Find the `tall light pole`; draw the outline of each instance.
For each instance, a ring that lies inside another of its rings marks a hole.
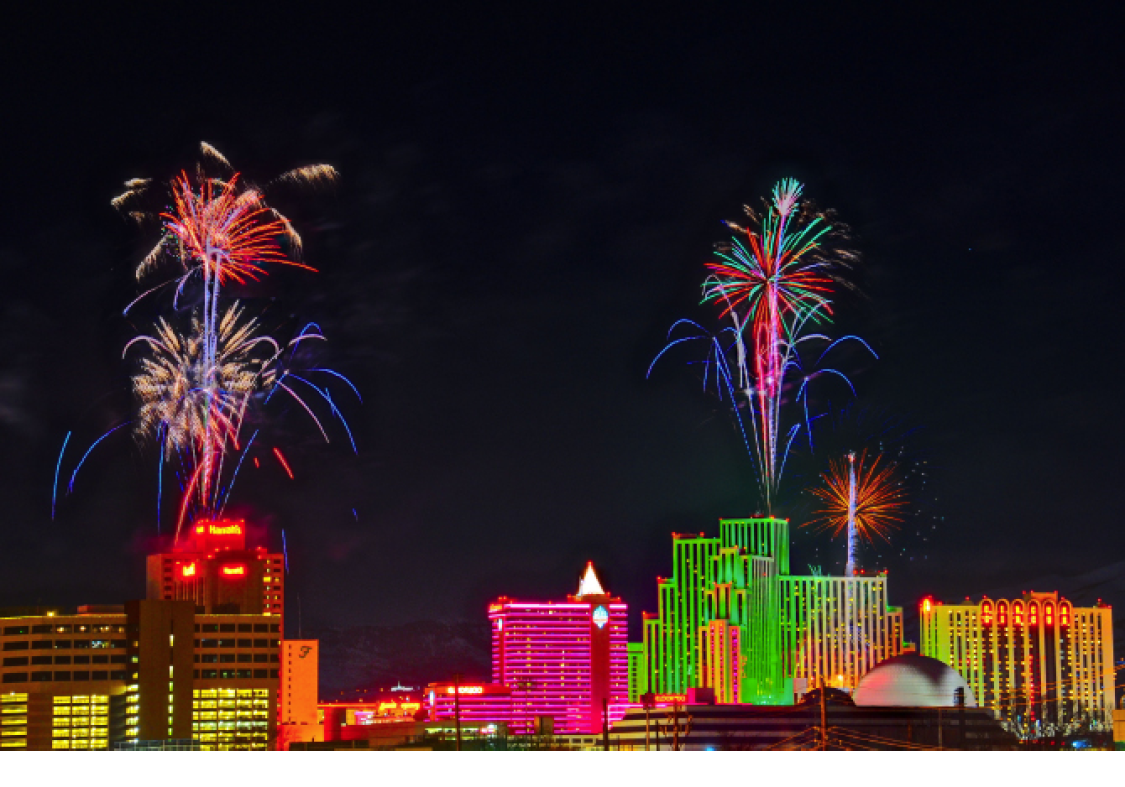
[[[642,705],[645,711],[645,750],[650,751],[650,712],[654,704],[654,694],[651,692],[647,692],[641,696]]]

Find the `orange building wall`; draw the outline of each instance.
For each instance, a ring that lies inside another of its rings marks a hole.
[[[283,640],[281,654],[281,671],[279,712],[280,716],[279,721],[284,724],[317,724],[318,668],[319,644],[317,640]]]
[[[290,743],[323,740],[323,728],[318,723],[318,668],[319,644],[317,640],[283,640],[281,644],[281,668],[279,690],[279,703],[278,750],[288,750]]]

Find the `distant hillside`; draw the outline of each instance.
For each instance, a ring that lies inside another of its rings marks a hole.
[[[487,619],[468,621],[462,620],[424,621],[395,626],[364,626],[308,632],[308,636],[321,639],[320,680],[322,697],[363,695],[401,683],[412,686],[450,679],[454,672],[462,672],[467,680],[488,680],[490,676],[490,632]],[[973,595],[978,600],[982,594],[995,598],[1017,598],[1024,590],[1057,591],[1077,606],[1090,606],[1100,599],[1114,607],[1114,654],[1117,661],[1125,657],[1125,560],[1074,576],[1050,575],[1027,581],[1015,586],[988,589]],[[916,609],[907,609],[908,631],[916,631]],[[958,599],[948,598],[946,602],[955,603]]]
[[[450,679],[453,672],[462,672],[467,679],[488,679],[490,675],[490,629],[487,619],[473,621],[423,621],[394,626],[363,626],[307,632],[307,636],[320,640],[320,691],[322,698],[363,694],[400,683],[411,686],[422,686],[430,682]]]

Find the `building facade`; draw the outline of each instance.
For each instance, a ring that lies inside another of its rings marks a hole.
[[[113,612],[54,609],[37,614],[0,617],[0,706],[0,749],[47,750],[111,749],[114,743],[196,739],[203,749],[266,750],[276,735],[279,633],[276,618],[250,615],[201,615],[190,602],[133,601]]]
[[[246,547],[245,526],[240,522],[198,522],[173,549],[150,556],[147,562],[147,598],[118,605],[0,611],[0,750],[73,750],[161,747],[169,741],[194,741],[204,750],[267,750],[276,745],[283,610],[283,567],[281,556]]]
[[[282,554],[270,553],[263,547],[247,548],[247,524],[242,520],[197,521],[186,534],[167,550],[147,557],[147,599],[192,600],[200,612],[212,614],[230,613],[260,615],[278,618],[283,631],[284,597],[284,559]]]
[[[591,564],[587,566],[577,594],[562,602],[522,602],[503,597],[490,605],[488,614],[492,630],[492,682],[510,688],[512,709],[510,728],[514,734],[533,732],[537,717],[552,717],[556,733],[601,732],[605,707],[628,703],[627,605],[602,589]]]
[[[629,642],[627,646],[628,668],[628,702],[633,703],[640,703],[640,697],[648,691],[647,680],[647,671],[645,665],[644,647],[643,642]]]
[[[121,608],[95,611],[87,607],[68,614],[63,609],[11,611],[0,619],[0,750],[109,749],[113,719],[115,737],[124,737],[125,689],[127,682],[126,618]]]
[[[648,689],[658,693],[685,693],[691,688],[712,688],[721,703],[788,704],[804,690],[826,683],[851,691],[869,667],[902,651],[902,611],[887,605],[886,576],[860,577],[801,577],[789,575],[788,520],[769,517],[720,520],[719,536],[673,534],[673,570],[671,578],[658,578],[658,613],[643,615],[643,645]]]
[[[319,661],[319,641],[301,640],[281,640],[278,706],[278,727],[277,750],[289,750],[291,743],[324,740],[318,709]]]
[[[1065,735],[1084,729],[1107,731],[1112,728],[1115,675],[1113,657],[1112,609],[1108,606],[1076,607],[1056,593],[1026,592],[1021,599],[988,599],[949,605],[927,598],[920,605],[922,653],[946,663],[964,677],[980,705],[996,712],[1010,730],[1025,738]]]
[[[857,687],[860,679],[878,663],[900,654],[903,648],[903,625],[901,608],[888,605],[887,578],[884,573],[870,576],[780,577],[780,618],[782,637],[783,670],[792,676],[797,693],[823,685],[851,691]]]

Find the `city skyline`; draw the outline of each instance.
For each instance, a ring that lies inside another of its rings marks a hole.
[[[820,205],[835,208],[856,234],[863,295],[842,302],[838,322],[873,345],[880,360],[849,359],[860,405],[889,409],[916,428],[916,452],[932,475],[922,513],[937,530],[891,536],[906,554],[864,551],[869,566],[891,571],[891,603],[913,611],[923,595],[951,598],[1112,565],[1122,550],[1110,492],[1125,423],[1113,409],[1111,320],[1119,308],[1112,215],[1120,157],[1102,96],[1112,94],[1095,28],[1030,19],[996,51],[986,19],[967,30],[946,19],[814,27],[795,63],[784,40],[763,39],[756,54],[717,18],[696,18],[683,31],[658,18],[638,24],[632,58],[617,52],[612,14],[603,29],[561,24],[547,35],[533,18],[496,31],[465,19],[436,26],[406,16],[389,29],[439,42],[422,56],[384,36],[349,63],[304,51],[289,65],[265,28],[242,39],[273,70],[249,95],[222,81],[228,60],[202,65],[217,85],[211,111],[199,112],[200,88],[167,89],[166,75],[145,75],[139,65],[161,54],[151,42],[122,55],[125,26],[58,53],[10,51],[37,80],[15,86],[16,100],[38,109],[12,118],[3,133],[20,160],[11,163],[0,244],[4,360],[0,367],[1,482],[8,503],[0,529],[0,606],[115,602],[143,595],[143,555],[156,536],[154,465],[124,433],[102,445],[51,521],[51,480],[59,448],[69,430],[87,446],[131,408],[122,344],[152,322],[120,313],[136,294],[132,276],[146,243],[107,206],[123,180],[187,167],[204,138],[262,179],[290,166],[326,160],[341,172],[340,188],[284,203],[320,273],[285,277],[243,291],[271,329],[322,322],[330,364],[356,381],[365,402],[349,412],[359,456],[339,438],[326,447],[294,417],[283,424],[294,480],[274,466],[243,476],[229,512],[286,539],[293,570],[286,589],[301,597],[305,628],[477,617],[494,597],[547,598],[592,559],[604,582],[631,605],[630,640],[640,639],[639,612],[654,605],[653,577],[666,574],[670,532],[712,531],[719,520],[763,514],[754,469],[720,402],[699,392],[699,374],[672,364],[644,378],[674,319],[703,317],[698,282],[725,227],[781,177],[797,177]],[[799,529],[815,505],[797,479],[774,508],[793,521],[795,570],[811,563],[842,573],[844,545]],[[785,122],[761,116],[749,98],[756,90]],[[1059,321],[1079,308],[1082,329],[1064,336]],[[480,36],[479,44],[463,43],[461,25]]]

